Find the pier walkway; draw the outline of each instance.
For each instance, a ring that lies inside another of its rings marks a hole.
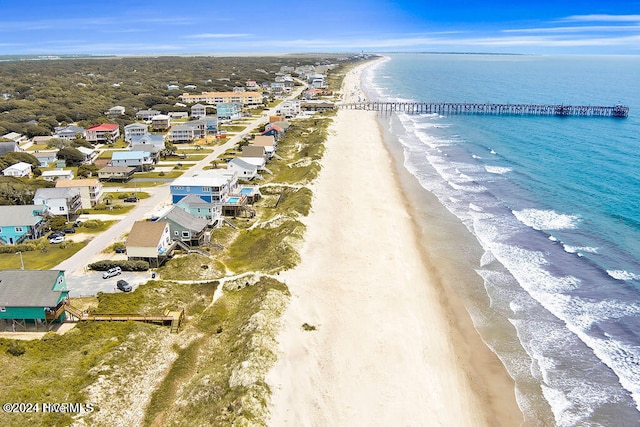
[[[416,114],[439,114],[443,115],[466,114],[511,115],[544,115],[565,117],[570,116],[595,117],[609,117],[624,118],[628,117],[629,111],[628,107],[618,104],[614,106],[600,106],[537,104],[456,103],[438,102],[427,103],[423,102],[392,102],[370,101],[369,102],[347,103],[335,104],[338,108],[376,111],[385,113],[402,112]]]

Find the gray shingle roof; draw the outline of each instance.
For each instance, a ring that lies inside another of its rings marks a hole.
[[[199,218],[192,215],[176,206],[175,206],[165,214],[161,219],[171,221],[191,231],[197,232],[201,231],[208,226],[208,221],[203,218]]]
[[[56,305],[62,291],[52,291],[60,270],[5,270],[0,272],[0,306],[11,307],[52,307]]]
[[[42,220],[42,218],[33,214],[34,211],[44,211],[44,205],[12,205],[10,206],[0,206],[0,227],[7,226],[18,226],[35,225]]]

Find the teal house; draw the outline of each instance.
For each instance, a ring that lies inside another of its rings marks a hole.
[[[64,272],[60,270],[5,270],[0,272],[0,329],[9,331],[38,329],[40,324],[46,330],[54,323],[65,321],[65,304],[68,299],[68,293]]]
[[[44,210],[44,205],[10,205],[6,206],[0,206],[0,244],[14,244],[21,243],[28,239],[36,239],[42,236],[44,232],[43,227],[43,219],[42,214]]]

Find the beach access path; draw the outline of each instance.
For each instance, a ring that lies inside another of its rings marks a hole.
[[[307,226],[300,265],[279,275],[291,291],[291,300],[283,318],[283,327],[279,336],[278,360],[266,378],[272,392],[269,426],[474,426],[519,425],[521,420],[512,388],[503,395],[483,394],[487,389],[486,378],[478,381],[466,360],[473,348],[460,352],[460,337],[456,333],[440,287],[434,286],[433,269],[427,267],[418,243],[416,230],[393,168],[393,161],[385,147],[374,112],[340,110],[330,128],[322,170],[313,187],[312,213],[303,220]],[[342,92],[353,97],[362,96],[359,89],[361,66],[347,74]],[[496,415],[495,405],[503,398],[512,418]],[[497,370],[506,375],[495,357]],[[305,331],[304,322],[316,329]]]

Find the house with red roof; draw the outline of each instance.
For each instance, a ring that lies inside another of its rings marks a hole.
[[[117,124],[103,123],[104,124],[95,125],[91,127],[86,129],[86,138],[88,142],[97,143],[111,143],[118,139],[120,135],[119,127]]]

